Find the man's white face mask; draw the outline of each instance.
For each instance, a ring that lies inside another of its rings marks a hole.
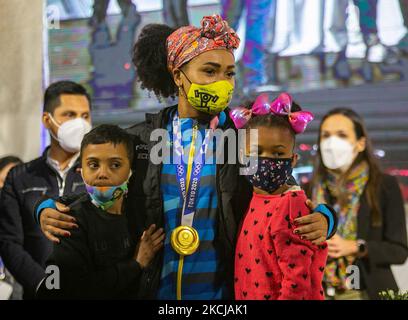
[[[59,125],[50,113],[49,115],[53,122],[58,128],[57,137],[55,137],[51,130],[49,130],[50,134],[58,141],[60,145],[64,150],[68,152],[73,153],[79,152],[82,140],[85,134],[86,134],[90,131],[92,127],[86,120],[82,118],[78,118],[71,120],[65,122]]]

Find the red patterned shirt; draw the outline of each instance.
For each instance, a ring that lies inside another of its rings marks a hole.
[[[323,275],[327,257],[327,243],[318,246],[314,245],[309,241],[301,240],[299,235],[293,233],[295,228],[294,219],[309,214],[309,210],[305,203],[307,199],[305,193],[300,190],[293,191],[291,190],[281,195],[263,195],[254,193],[240,230],[236,248],[235,261],[235,297],[239,300],[325,300],[322,285]]]

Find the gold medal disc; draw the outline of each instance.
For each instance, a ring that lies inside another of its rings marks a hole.
[[[198,233],[194,228],[187,226],[180,226],[173,230],[171,237],[171,244],[174,250],[179,254],[184,256],[193,254],[199,246],[199,237]]]

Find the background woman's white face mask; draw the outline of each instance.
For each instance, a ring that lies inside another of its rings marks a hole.
[[[51,130],[49,130],[51,135],[57,140],[62,148],[66,151],[71,153],[75,153],[79,151],[83,137],[91,130],[91,126],[86,120],[82,118],[78,118],[64,122],[61,125],[57,123],[50,113],[51,119],[58,128],[57,137],[54,136]]]
[[[353,162],[355,158],[355,154],[354,147],[351,143],[344,139],[342,139],[336,136],[332,136],[328,138],[321,141],[320,145],[320,149],[324,166],[329,169],[333,170],[340,169],[344,172],[350,167]]]

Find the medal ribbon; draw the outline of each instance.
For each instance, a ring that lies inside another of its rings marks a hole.
[[[207,130],[203,143],[200,149],[199,157],[194,160],[195,152],[195,147],[198,131],[198,124],[196,120],[194,120],[192,138],[187,165],[187,171],[186,173],[184,162],[184,150],[182,144],[182,137],[180,120],[177,113],[173,120],[173,134],[175,135],[174,148],[176,158],[174,163],[176,164],[177,178],[179,189],[183,199],[183,204],[181,218],[181,226],[187,226],[192,228],[196,207],[200,184],[201,171],[204,164],[205,158],[211,136],[212,130]],[[184,261],[184,255],[180,255],[177,277],[177,300],[181,300],[182,273]]]

